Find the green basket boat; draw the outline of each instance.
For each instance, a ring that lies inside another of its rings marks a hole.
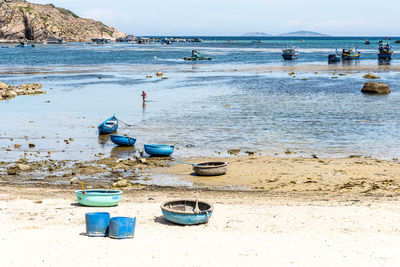
[[[79,203],[80,204],[85,206],[98,207],[102,207],[117,206],[120,201],[122,197],[122,191],[118,190],[96,189],[92,189],[94,190],[85,190],[85,194],[83,194],[83,190],[81,190],[75,191],[76,196]]]

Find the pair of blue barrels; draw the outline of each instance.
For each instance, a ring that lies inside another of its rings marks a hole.
[[[107,212],[95,212],[91,213],[85,213],[86,227],[86,232],[87,236],[96,237],[105,237],[107,236],[112,238],[119,239],[133,238],[134,234],[136,221],[136,217],[133,218],[129,217],[114,217],[110,218],[110,214]]]

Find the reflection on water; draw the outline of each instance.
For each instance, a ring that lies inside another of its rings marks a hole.
[[[111,156],[114,156],[120,158],[131,158],[136,155],[136,151],[135,147],[126,147],[116,146],[111,149]]]
[[[378,65],[391,65],[391,59],[378,59]]]

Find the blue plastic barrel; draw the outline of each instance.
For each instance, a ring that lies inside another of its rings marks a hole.
[[[109,230],[109,237],[119,239],[129,238],[133,238],[134,236],[135,227],[136,221],[136,217],[133,218],[129,217],[114,217],[110,219]]]
[[[110,214],[107,212],[94,212],[92,213],[87,213],[85,214],[86,226],[86,234],[87,236],[98,237],[103,237],[108,235],[109,226],[110,220]]]

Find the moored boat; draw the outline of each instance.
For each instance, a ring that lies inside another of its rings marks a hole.
[[[290,48],[287,48],[282,50],[282,56],[284,60],[290,60],[297,59],[298,55],[299,54],[297,50],[294,49],[294,47]]]
[[[392,59],[393,55],[393,51],[389,42],[385,41],[379,41],[379,48],[378,59]]]
[[[192,54],[191,57],[183,57],[184,60],[190,61],[207,60],[212,60],[212,58],[210,57],[204,57],[200,56],[200,55],[196,50],[192,50]]]
[[[357,48],[350,48],[346,49],[346,48],[342,50],[342,59],[345,60],[350,60],[359,59],[362,53],[357,50]]]
[[[329,54],[328,57],[328,61],[332,63],[333,62],[337,62],[341,60],[341,57],[340,52],[339,54],[336,48],[336,52],[333,54]]]
[[[110,137],[111,141],[116,144],[120,146],[133,146],[135,144],[136,140],[135,138],[124,136],[111,134]]]
[[[113,114],[113,116],[109,118],[103,122],[98,125],[99,134],[109,134],[115,132],[118,128],[118,120]]]
[[[370,41],[366,38],[365,37],[364,43],[365,45],[369,45],[370,43]]]
[[[151,156],[169,156],[173,153],[174,149],[174,146],[161,144],[145,144],[144,147],[145,152]]]

